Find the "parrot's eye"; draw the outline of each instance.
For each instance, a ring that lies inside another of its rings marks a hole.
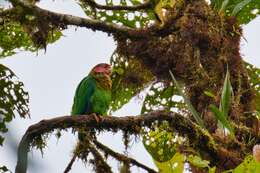
[[[106,64],[105,63],[104,68],[110,68],[112,67],[108,64]]]

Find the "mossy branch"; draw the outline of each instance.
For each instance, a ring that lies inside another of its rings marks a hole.
[[[93,140],[93,142],[96,146],[96,147],[104,152],[104,153],[109,155],[120,161],[124,162],[125,163],[131,163],[131,164],[141,168],[145,170],[149,173],[156,173],[158,172],[154,170],[141,163],[134,159],[126,156],[122,154],[118,153],[114,151],[110,148],[108,147],[96,140]]]
[[[27,155],[29,151],[30,145],[34,138],[52,131],[56,129],[63,129],[72,128],[87,127],[90,129],[112,131],[116,131],[120,130],[127,131],[131,134],[140,134],[141,127],[150,127],[155,120],[160,122],[164,120],[168,121],[171,128],[176,131],[183,135],[186,135],[196,148],[203,151],[208,153],[215,161],[218,157],[218,152],[217,147],[213,140],[211,136],[187,118],[186,118],[179,114],[157,111],[155,112],[150,112],[150,113],[137,116],[133,116],[117,117],[109,116],[101,117],[101,122],[96,122],[94,116],[90,115],[84,115],[75,117],[73,116],[64,116],[47,120],[43,120],[29,127],[25,134],[20,142],[18,149],[18,157],[16,169],[16,173],[26,173],[27,167]]]
[[[105,32],[109,34],[113,34],[117,36],[122,36],[126,38],[139,39],[150,38],[148,37],[155,36],[161,36],[166,34],[167,33],[171,33],[178,30],[178,28],[172,27],[168,28],[166,25],[165,27],[158,25],[155,24],[148,27],[142,28],[131,28],[126,26],[122,26],[112,23],[94,19],[89,19],[81,17],[71,15],[67,14],[58,13],[43,9],[33,4],[28,3],[23,1],[15,0],[10,0],[14,7],[21,7],[24,9],[24,13],[30,12],[30,14],[34,13],[33,14],[40,19],[43,18],[50,23],[51,23],[55,26],[59,26],[64,28],[64,26],[69,26],[69,25],[88,28],[94,31],[101,31]]]
[[[102,156],[99,152],[95,147],[95,146],[88,141],[89,143],[88,142],[88,147],[94,158],[91,162],[94,166],[94,169],[96,173],[102,173],[106,172],[108,173],[112,173],[111,167],[108,165]]]
[[[211,163],[218,164],[218,160],[223,160],[223,151],[230,161],[231,160],[235,165],[239,161],[236,155],[232,154],[232,151],[229,151],[222,146],[215,143],[213,138],[206,130],[201,128],[193,122],[188,118],[176,113],[160,111],[156,111],[136,116],[128,116],[120,117],[108,116],[104,116],[100,117],[100,122],[97,122],[93,115],[69,116],[63,116],[46,120],[43,120],[29,127],[20,142],[18,149],[18,156],[16,168],[16,173],[26,173],[27,167],[27,156],[32,142],[37,136],[45,134],[51,132],[56,129],[64,129],[71,128],[76,129],[82,127],[93,129],[97,131],[111,131],[115,132],[119,130],[126,131],[130,134],[135,134],[137,135],[141,133],[141,128],[146,127],[150,128],[153,122],[157,121],[160,123],[163,121],[168,121],[169,126],[172,130],[178,132],[179,134],[187,137],[192,145],[193,148],[199,151],[207,154]],[[243,129],[239,132],[243,134]],[[234,159],[232,156],[234,155]]]

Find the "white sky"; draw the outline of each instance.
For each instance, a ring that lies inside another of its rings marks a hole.
[[[10,146],[10,136],[16,140],[19,141],[27,128],[31,125],[43,119],[47,119],[69,114],[76,86],[83,77],[87,75],[90,69],[96,64],[102,62],[108,62],[112,53],[115,48],[115,44],[112,39],[105,34],[100,32],[95,32],[81,28],[70,28],[64,32],[64,37],[52,45],[48,45],[47,52],[40,51],[37,57],[35,53],[25,52],[18,53],[17,55],[0,60],[0,62],[12,69],[24,84],[30,95],[30,99],[31,119],[21,119],[17,117],[9,126],[11,134],[7,137],[3,147],[0,147],[0,164],[4,164],[13,171],[16,163],[16,155],[11,152],[11,148],[7,149],[6,147]],[[51,137],[48,143],[48,147],[44,151],[43,159],[39,151],[30,152],[28,155],[36,161],[38,168],[29,168],[29,173],[52,173],[63,172],[71,157],[71,153],[76,142],[76,137],[69,132],[66,132],[57,143],[56,137]],[[259,44],[260,36],[260,17],[259,17],[244,27],[244,36],[247,42],[243,40],[241,44],[241,52],[247,61],[254,64],[260,68],[260,62],[259,58],[260,54]],[[61,0],[57,1],[45,0],[40,6],[48,8],[60,12],[64,12],[80,16],[84,16],[84,14],[76,4],[70,0]],[[154,167],[151,158],[144,149],[142,143],[133,141],[133,146],[130,151],[131,156],[144,163]],[[102,141],[118,151],[123,151],[123,147],[120,136],[105,133],[99,137]],[[130,103],[117,112],[116,115],[135,115],[140,113],[141,105],[140,100],[132,99]],[[81,162],[77,162],[73,166],[71,173],[88,172],[92,172],[91,169],[87,169]],[[117,163],[113,161],[113,170],[117,170]],[[135,169],[135,172],[143,171]]]

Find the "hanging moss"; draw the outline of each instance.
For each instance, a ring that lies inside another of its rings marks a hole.
[[[203,0],[197,1],[187,1],[185,6],[181,6],[178,15],[171,10],[167,11],[167,15],[170,16],[166,22],[167,27],[178,28],[172,32],[160,37],[152,37],[144,39],[136,40],[117,38],[118,45],[117,52],[123,56],[134,57],[143,63],[159,80],[166,81],[171,80],[169,76],[169,68],[173,72],[177,79],[184,82],[186,93],[197,111],[201,113],[210,131],[215,131],[216,127],[216,123],[215,119],[206,108],[210,104],[218,104],[226,71],[229,69],[231,76],[231,81],[234,91],[235,99],[233,104],[233,108],[230,112],[231,118],[238,121],[244,118],[243,123],[251,127],[256,121],[251,117],[243,118],[243,112],[255,110],[254,101],[254,94],[250,89],[247,72],[244,66],[239,52],[240,42],[242,31],[234,17],[226,17],[217,13]],[[216,95],[216,99],[210,98],[204,94],[204,90],[210,90]]]

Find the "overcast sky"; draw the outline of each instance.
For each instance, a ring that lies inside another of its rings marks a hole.
[[[9,126],[11,130],[11,135],[15,140],[19,141],[27,128],[31,125],[41,120],[69,114],[71,107],[74,94],[76,87],[82,78],[87,75],[91,68],[96,64],[101,62],[105,62],[109,63],[109,58],[115,48],[115,44],[112,39],[105,34],[100,32],[94,32],[84,29],[71,27],[64,32],[64,37],[52,45],[48,45],[47,52],[39,51],[37,56],[35,53],[25,52],[18,53],[17,55],[0,60],[0,62],[12,69],[24,84],[26,89],[30,95],[30,103],[31,119],[21,119],[17,117]],[[53,173],[62,172],[70,159],[73,148],[76,142],[76,138],[70,132],[66,132],[58,142],[55,137],[51,137],[48,143],[48,147],[44,151],[44,156],[42,157],[39,151],[30,152],[29,156],[38,161],[37,169],[32,172],[33,168],[29,168],[28,172],[35,173]],[[259,47],[260,33],[260,17],[259,17],[244,27],[244,36],[248,42],[242,39],[241,48],[241,53],[246,60],[260,68],[260,51]],[[84,16],[84,14],[78,6],[71,0],[60,1],[45,0],[40,6],[60,12],[64,12],[80,16]],[[132,156],[144,163],[154,167],[150,156],[145,151],[141,142],[133,142],[130,152]],[[6,149],[10,137],[8,135],[3,147],[0,147],[0,164],[3,164],[14,170],[16,162],[16,156],[11,154],[11,150]],[[132,99],[130,103],[117,112],[116,115],[135,115],[140,113],[141,104],[141,100],[136,99]],[[118,151],[124,152],[123,146],[119,135],[106,134],[99,136],[102,141]],[[77,162],[72,169],[71,173],[88,172],[93,172],[90,170],[86,171],[86,167],[81,162]],[[112,161],[113,165],[113,169],[117,170],[117,163]]]

